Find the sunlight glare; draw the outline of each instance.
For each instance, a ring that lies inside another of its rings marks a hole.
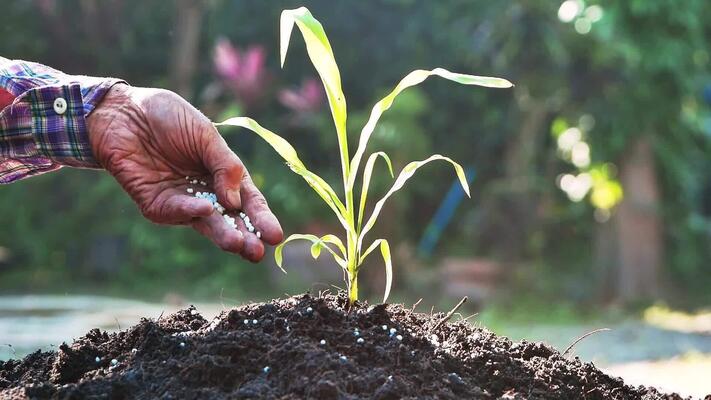
[[[590,164],[590,148],[588,144],[584,142],[580,141],[573,146],[571,153],[571,160],[574,165],[579,168],[587,168]]]
[[[575,144],[581,141],[582,137],[582,133],[580,129],[576,127],[572,127],[567,129],[559,136],[557,140],[557,144],[560,149],[564,151],[571,151]]]
[[[577,16],[581,13],[584,5],[581,0],[565,0],[561,5],[558,11],[558,17],[561,21],[566,23],[570,22]]]

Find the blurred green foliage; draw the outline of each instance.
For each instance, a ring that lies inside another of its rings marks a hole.
[[[571,202],[556,185],[556,176],[575,169],[558,155],[551,127],[555,120],[575,127],[584,115],[592,116],[595,124],[586,133],[593,165],[619,164],[630,142],[641,135],[652,138],[662,193],[666,279],[682,289],[680,298],[710,302],[708,263],[711,258],[711,131],[704,89],[709,83],[711,3],[703,0],[579,1],[583,8],[598,4],[604,12],[598,21],[560,21],[558,14],[562,1],[411,0],[315,1],[205,0],[191,102],[218,120],[236,101],[226,93],[210,97],[207,88],[219,85],[212,66],[212,48],[220,36],[238,46],[261,45],[267,50],[266,66],[271,78],[263,104],[249,115],[290,140],[310,167],[331,182],[338,180],[338,155],[322,156],[336,146],[325,111],[297,125],[288,119],[288,111],[274,100],[277,88],[293,86],[315,74],[306,57],[293,57],[284,72],[278,69],[278,17],[282,9],[306,5],[325,26],[342,72],[352,126],[362,126],[372,105],[409,70],[442,65],[450,70],[505,77],[517,85],[514,91],[471,90],[434,81],[400,98],[374,135],[371,149],[386,149],[396,164],[431,153],[431,147],[477,169],[471,200],[460,206],[437,254],[491,257],[524,266],[509,274],[520,290],[587,301],[596,297],[592,241],[597,227],[590,202]],[[125,194],[103,173],[67,170],[0,188],[0,246],[10,250],[11,258],[0,265],[0,291],[61,291],[79,287],[86,291],[117,290],[145,295],[160,295],[171,290],[216,297],[224,287],[225,295],[268,296],[269,265],[250,265],[215,248],[189,229],[157,227],[145,221]],[[184,2],[109,0],[103,2],[18,0],[4,4],[0,22],[2,56],[43,62],[70,73],[121,77],[134,84],[172,88],[170,76],[177,9]],[[319,207],[317,198],[251,135],[234,133],[226,137],[251,170],[289,234],[311,223],[334,224]],[[393,243],[416,243],[451,182],[448,168],[428,168],[391,204],[381,226]],[[375,191],[386,188],[387,179],[373,181]],[[304,52],[303,45],[295,41],[291,52]]]

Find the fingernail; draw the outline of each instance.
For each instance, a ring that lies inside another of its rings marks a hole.
[[[227,192],[228,200],[233,208],[236,209],[241,209],[241,198],[239,190],[238,190],[232,189],[234,190],[228,190]]]

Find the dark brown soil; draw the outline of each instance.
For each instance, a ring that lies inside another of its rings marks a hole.
[[[9,399],[313,399],[681,399],[676,395],[661,394],[653,389],[628,387],[619,379],[605,375],[591,364],[563,357],[554,349],[540,343],[514,342],[463,322],[436,324],[444,316],[415,313],[399,305],[356,305],[348,313],[344,297],[328,295],[319,298],[303,295],[268,303],[247,305],[224,312],[213,321],[207,321],[192,308],[156,320],[145,320],[130,329],[114,334],[93,330],[70,345],[64,344],[55,352],[36,352],[23,359],[0,362],[0,398]]]

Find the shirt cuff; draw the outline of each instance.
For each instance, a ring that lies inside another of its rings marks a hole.
[[[113,85],[126,82],[117,79],[74,76],[75,81],[55,85],[38,87],[27,90],[10,105],[0,112],[0,131],[2,135],[0,142],[0,154],[5,156],[0,159],[0,183],[8,183],[28,176],[35,175],[57,169],[62,165],[86,168],[101,168],[92,152],[86,124],[86,118],[100,102],[106,93]]]

